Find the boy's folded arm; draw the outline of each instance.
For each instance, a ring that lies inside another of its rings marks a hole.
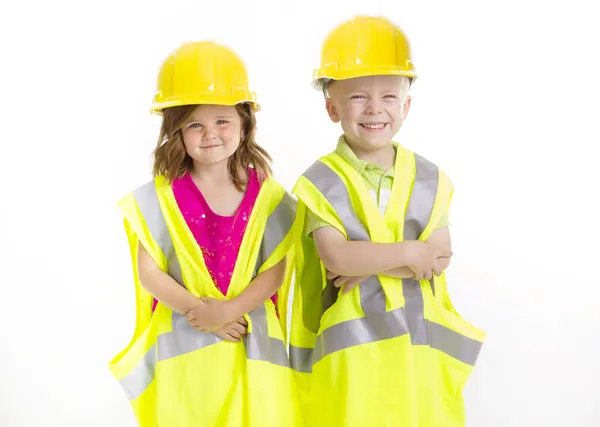
[[[449,228],[448,226],[444,226],[433,231],[429,238],[425,241],[435,246],[445,252],[451,252],[451,240]],[[379,273],[381,275],[397,278],[410,278],[414,277],[413,271],[407,266],[403,266]],[[440,265],[443,270],[447,269],[451,261],[451,257],[439,258]]]
[[[316,248],[323,263],[328,270],[338,275],[345,276],[369,276],[408,265],[407,246],[410,242],[388,243],[375,243],[368,241],[347,241],[343,234],[332,227],[322,227],[313,231],[313,237]]]
[[[449,227],[445,226],[434,230],[426,242],[435,246],[445,252],[452,252],[452,248],[450,232]],[[451,261],[451,257],[444,258],[440,258],[439,262],[442,269],[443,270],[447,269]]]
[[[407,266],[402,266],[404,267],[399,267],[392,269],[379,273],[379,275],[395,278],[405,279],[408,278],[413,278],[414,276],[414,272]]]
[[[343,235],[333,227],[323,227],[313,231],[313,236],[318,253],[326,268],[337,275],[350,277],[367,276],[378,274],[396,278],[410,278],[414,276],[413,271],[408,267],[407,246],[410,241],[395,243],[376,243],[365,241],[347,241]],[[451,240],[448,226],[436,229],[426,241],[445,252],[451,252]],[[449,266],[451,257],[439,259],[443,271]]]

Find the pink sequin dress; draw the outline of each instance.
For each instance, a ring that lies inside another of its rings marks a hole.
[[[201,250],[207,268],[215,284],[224,296],[227,293],[239,251],[250,216],[260,190],[260,185],[254,169],[249,169],[249,180],[246,192],[237,210],[233,216],[223,216],[213,212],[188,172],[184,177],[171,182],[176,202],[186,222]],[[272,299],[275,304],[278,296],[274,295]]]

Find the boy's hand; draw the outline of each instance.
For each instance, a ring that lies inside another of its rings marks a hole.
[[[351,291],[355,286],[359,285],[370,277],[368,276],[358,276],[354,277],[344,276],[340,276],[328,271],[327,274],[327,278],[330,280],[336,279],[334,281],[334,286],[339,288],[343,286],[342,293],[343,295]]]
[[[247,323],[246,318],[242,317],[226,325],[221,328],[214,331],[218,336],[227,341],[235,342],[239,342],[241,338],[247,334]]]
[[[185,316],[189,323],[194,329],[205,332],[213,332],[231,322],[230,303],[228,300],[219,300],[212,298],[202,297],[197,306],[185,314]]]
[[[433,276],[440,276],[443,271],[442,264],[439,262],[449,258],[453,255],[451,250],[443,250],[438,247],[426,242],[418,241],[411,241],[409,245],[406,248],[406,256],[409,261],[407,266],[414,272],[415,280],[431,280]]]

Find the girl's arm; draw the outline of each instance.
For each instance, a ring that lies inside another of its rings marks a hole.
[[[165,306],[180,314],[185,314],[194,308],[202,304],[202,301],[197,298],[188,291],[167,274],[161,270],[145,249],[141,243],[139,243],[138,256],[138,271],[140,282],[145,289]]]
[[[271,268],[259,274],[242,292],[239,296],[229,301],[230,305],[231,315],[234,318],[238,318],[252,311],[263,304],[275,294],[279,289],[283,282],[286,269],[286,260],[284,259]]]
[[[194,308],[186,314],[186,317],[193,328],[207,332],[211,332],[232,321],[252,311],[264,303],[276,293],[282,284],[284,278],[286,267],[286,261],[284,259],[271,268],[261,273],[244,289],[240,295],[230,300],[219,300],[211,298],[202,298],[202,304]]]

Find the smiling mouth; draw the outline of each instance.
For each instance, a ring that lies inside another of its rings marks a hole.
[[[221,146],[219,145],[210,145],[208,146],[201,146],[198,148],[203,149],[211,149]]]
[[[361,123],[360,126],[365,129],[372,131],[379,131],[385,129],[388,125],[388,123]]]

